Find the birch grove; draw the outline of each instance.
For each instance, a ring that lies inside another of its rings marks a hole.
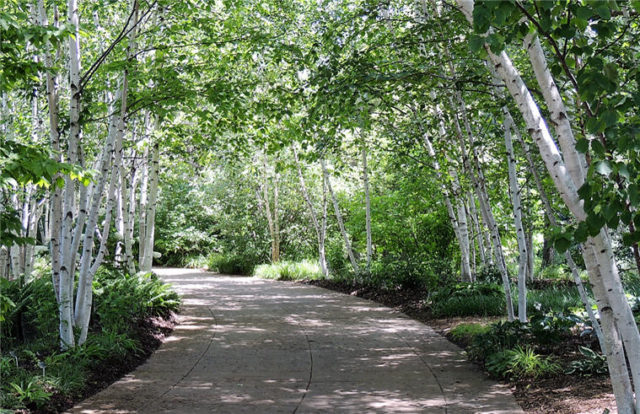
[[[157,281],[153,267],[166,266],[287,279],[326,279],[320,283],[379,298],[397,298],[403,310],[434,319],[497,317],[501,322],[463,332],[467,353],[489,373],[516,386],[519,401],[529,398],[525,383],[547,400],[559,399],[553,384],[570,381],[610,386],[600,375],[608,371],[618,413],[640,414],[640,248],[639,51],[635,41],[640,33],[638,2],[585,1],[397,0],[381,3],[336,1],[328,3],[252,1],[238,3],[153,1],[102,2],[19,0],[0,4],[0,331],[14,349],[26,349],[33,331],[46,327],[52,348],[33,355],[71,354],[94,344],[93,335],[120,335],[102,326],[104,301],[121,302],[99,283],[107,279],[118,287],[137,281]],[[539,361],[538,370],[523,382],[513,360],[520,356]],[[0,385],[0,401],[10,397],[34,407],[13,385]],[[57,320],[40,321],[45,310],[56,308]],[[49,296],[40,306],[30,302],[41,290]],[[36,385],[48,393],[47,372]],[[29,368],[21,354],[15,368]],[[563,378],[557,381],[536,381],[544,376]],[[451,326],[452,337],[466,329]]]

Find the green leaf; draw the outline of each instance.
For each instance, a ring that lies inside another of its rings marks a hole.
[[[604,147],[601,142],[597,139],[594,139],[590,141],[592,151],[597,155],[602,156],[604,156]]]
[[[595,7],[595,12],[602,18],[606,20],[610,19],[611,17],[611,12],[608,5],[606,4],[600,4]]]
[[[576,145],[576,150],[581,153],[583,153],[583,154],[587,152],[589,147],[589,142],[588,140],[584,138],[581,138],[577,140]]]
[[[471,52],[475,53],[482,49],[485,43],[485,39],[483,36],[475,35],[477,34],[472,34],[469,39],[469,48]]]
[[[591,193],[591,189],[590,184],[586,180],[583,185],[578,189],[578,194],[582,200],[590,198]]]
[[[574,237],[576,242],[581,243],[582,243],[586,241],[588,237],[588,231],[587,226],[585,222],[580,222],[574,232]]]
[[[616,124],[618,120],[618,114],[616,110],[606,110],[601,116],[603,123],[604,124],[606,128],[610,127]]]
[[[582,6],[577,8],[575,12],[577,17],[586,21],[588,21],[591,17],[593,13],[592,9],[590,7],[586,6]]]
[[[614,82],[617,82],[618,78],[618,74],[617,65],[614,63],[607,63],[604,67],[604,73],[606,77],[610,80]]]
[[[640,197],[639,186],[636,184],[633,184],[629,185],[627,190],[630,204],[635,207],[636,207],[640,206]]]
[[[563,235],[555,239],[554,244],[555,248],[559,251],[557,252],[563,253],[569,248],[571,244],[571,240],[565,235]]]
[[[593,237],[597,235],[602,227],[606,224],[604,219],[601,215],[597,214],[591,214],[587,217],[586,221],[589,235]]]
[[[598,173],[604,176],[608,176],[612,171],[612,168],[609,161],[607,160],[602,160],[597,163],[595,169]]]

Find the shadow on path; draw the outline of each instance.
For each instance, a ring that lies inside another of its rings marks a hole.
[[[310,286],[242,277],[223,276],[196,270],[178,269],[154,269],[162,279],[172,284],[183,297],[183,308],[176,329],[144,365],[101,392],[75,406],[71,413],[316,413],[320,412],[357,413],[371,412],[390,413],[522,413],[508,388],[487,380],[478,368],[467,362],[461,350],[424,325],[390,309],[362,299]]]

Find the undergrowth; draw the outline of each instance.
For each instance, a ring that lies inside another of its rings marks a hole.
[[[321,279],[323,276],[319,264],[315,261],[307,260],[303,260],[298,262],[282,261],[271,264],[263,264],[256,267],[253,274],[254,276],[267,279],[284,280],[296,280]]]
[[[57,305],[54,296],[51,278],[46,276],[38,277],[26,284],[21,281],[2,281],[3,301],[0,330],[2,341],[2,353],[0,357],[0,408],[8,410],[30,409],[45,412],[56,412],[65,408],[69,401],[76,399],[83,395],[94,372],[103,370],[110,361],[123,361],[142,353],[138,329],[139,324],[148,317],[165,316],[178,309],[180,302],[178,295],[153,274],[128,275],[119,271],[101,268],[96,275],[93,283],[94,301],[89,337],[84,344],[65,351],[59,351]]]

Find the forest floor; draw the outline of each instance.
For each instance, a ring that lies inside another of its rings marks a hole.
[[[608,375],[593,377],[583,377],[561,374],[554,377],[508,383],[522,408],[528,413],[535,414],[557,413],[562,414],[602,414],[607,407],[612,414],[617,412],[615,408],[615,401]],[[428,292],[417,289],[399,289],[395,290],[379,289],[368,286],[360,286],[345,282],[329,280],[313,280],[302,282],[374,301],[393,308],[404,313],[409,316],[430,326],[439,333],[455,343],[448,334],[452,328],[462,323],[489,323],[500,320],[500,317],[459,317],[443,319],[435,319],[428,308],[425,300]],[[458,343],[463,349],[465,344]]]

